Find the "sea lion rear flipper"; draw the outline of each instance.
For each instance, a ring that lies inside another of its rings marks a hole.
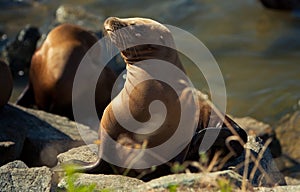
[[[239,141],[234,139],[230,139],[229,137],[234,135],[230,130],[229,128],[225,127],[220,128],[214,127],[210,127],[202,130],[196,133],[193,137],[189,151],[188,155],[187,160],[198,161],[200,157],[200,153],[204,152],[205,153],[209,152],[208,156],[209,160],[211,160],[216,151],[220,151],[221,149],[222,153],[221,156],[227,155],[230,151],[235,157],[239,156],[243,153],[244,149],[244,146]],[[243,137],[244,133],[245,134],[243,129],[240,129],[234,128],[245,144]]]
[[[27,85],[26,87],[18,98],[16,102],[16,104],[24,107],[31,107],[35,105],[35,102],[34,93],[31,85]]]

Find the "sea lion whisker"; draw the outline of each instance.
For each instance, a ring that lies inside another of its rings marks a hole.
[[[109,38],[109,40],[105,41],[105,47],[108,53],[109,54],[111,54],[108,56],[111,56],[112,52],[112,42]]]
[[[122,44],[123,48],[126,48],[126,40],[125,33],[120,33],[122,32],[120,30],[118,31],[119,33],[120,41]],[[126,32],[126,29],[122,29],[122,31],[123,32],[123,31]]]
[[[135,48],[137,47],[133,47],[134,52],[136,57],[140,56],[139,55],[138,50]]]

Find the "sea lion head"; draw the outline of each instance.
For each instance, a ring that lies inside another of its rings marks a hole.
[[[133,64],[136,62],[147,59],[160,59],[175,63],[177,62],[177,53],[175,49],[175,44],[171,33],[169,29],[160,23],[150,19],[146,18],[128,18],[122,19],[115,17],[109,17],[104,23],[104,28],[106,33],[112,41],[122,53],[122,56],[127,64]]]

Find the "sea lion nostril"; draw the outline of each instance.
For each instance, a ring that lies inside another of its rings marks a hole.
[[[124,23],[120,21],[113,21],[111,26],[112,26],[113,29],[116,30],[120,29],[124,27],[126,27],[128,26]]]
[[[109,31],[114,31],[120,29],[124,27],[126,27],[129,25],[125,22],[124,22],[120,19],[116,17],[110,17],[106,19],[104,23],[105,29]]]

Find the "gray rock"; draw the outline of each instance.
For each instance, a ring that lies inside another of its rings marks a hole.
[[[300,185],[300,180],[298,179],[297,179],[290,177],[285,177],[285,179],[288,185]]]
[[[261,159],[259,160],[259,164],[264,171],[259,170],[255,165],[254,161],[250,161],[248,168],[248,173],[247,178],[253,186],[267,186],[286,185],[285,179],[278,169],[275,163],[269,150],[267,149],[262,155]],[[58,158],[60,163],[65,162],[72,160],[78,160],[86,162],[95,162],[97,159],[97,155],[93,153],[91,149],[97,148],[96,144],[89,146],[83,146],[76,148],[72,149],[69,151],[59,155]],[[243,154],[235,159],[228,162],[224,167],[228,169],[233,169],[242,176],[245,169],[244,165],[245,159],[245,151]],[[253,157],[258,158],[259,154],[263,152],[263,145],[261,142],[261,140],[252,136],[253,137],[249,137],[249,140],[246,145],[246,148],[250,149]],[[253,173],[251,176],[251,171]]]
[[[32,56],[36,49],[36,46],[38,41],[41,36],[38,28],[33,26],[27,25],[19,32],[14,41],[6,45],[4,52],[3,50],[3,55],[6,61],[8,62],[13,75],[15,78],[20,75],[21,76],[25,75],[23,74],[28,74],[28,72],[30,65]]]
[[[11,162],[4,165],[0,167],[0,171],[7,170],[5,171],[13,169],[20,169],[18,168],[23,169],[25,169],[29,167],[23,162],[19,160],[17,160],[12,162]]]
[[[140,185],[132,190],[138,192],[151,191],[167,191],[174,187],[178,191],[216,191],[220,190],[221,184],[218,182],[226,182],[230,185],[232,189],[241,189],[243,180],[240,175],[233,171],[228,170],[224,171],[209,173],[204,173],[182,174],[177,174],[165,176],[151,181],[144,184]],[[248,189],[249,185],[246,180],[246,186]]]
[[[281,142],[282,148],[286,155],[288,155],[292,158],[296,160],[300,161],[300,152],[299,148],[300,142],[299,138],[300,132],[300,111],[296,111],[295,113],[287,115],[281,119],[276,128],[276,133]]]
[[[144,183],[143,181],[133,178],[120,175],[106,175],[100,174],[96,175],[86,174],[75,174],[76,177],[75,186],[87,186],[92,184],[96,184],[95,190],[101,190],[105,189],[109,191],[114,191],[127,192],[125,191],[131,192],[133,188],[139,185]],[[58,185],[59,190],[60,189],[64,189],[67,187],[66,180],[62,179]]]
[[[281,145],[278,139],[275,131],[270,125],[263,122],[257,120],[251,117],[244,117],[240,118],[233,118],[235,122],[239,124],[241,127],[245,129],[248,134],[249,135],[257,137],[260,137],[263,141],[264,143],[268,141],[267,140],[271,139],[271,142],[268,147],[271,151],[273,158],[279,157],[282,154]]]
[[[41,165],[53,166],[57,164],[57,160],[56,156],[60,153],[68,150],[71,148],[85,144],[82,140],[78,130],[78,126],[85,135],[95,135],[95,133],[87,127],[71,121],[66,118],[33,109],[27,109],[14,105],[7,105],[0,111],[0,153],[1,151],[0,161],[1,165],[16,159],[20,159],[25,162],[29,166],[43,166]]]
[[[102,29],[102,25],[101,25],[104,21],[104,17],[99,13],[96,15],[92,14],[83,8],[83,7],[71,5],[62,5],[56,10],[56,14],[55,23],[59,24],[64,23],[69,23],[81,26],[89,30],[94,32],[103,30]]]
[[[0,160],[0,166],[16,159],[20,157],[21,155],[26,136],[28,128],[32,125],[28,121],[29,117],[31,117],[30,115],[9,105],[5,105],[1,111],[0,109],[0,155],[1,153]]]
[[[245,172],[246,150],[250,150],[251,155],[255,158],[255,162],[250,158],[248,166],[248,173],[247,177],[253,186],[267,186],[286,185],[286,181],[281,173],[278,169],[272,157],[271,153],[269,149],[264,147],[260,139],[252,136],[250,136],[247,143],[245,147],[246,149],[242,155],[231,161],[226,164],[225,167],[229,168],[231,167],[241,175]],[[256,165],[256,164],[262,168],[260,170]]]
[[[245,129],[249,134],[253,135],[258,136],[270,131],[271,127],[270,125],[263,122],[257,120],[251,117],[243,117],[239,118],[235,117],[233,120]]]
[[[28,168],[23,162],[19,161],[13,161],[15,162],[8,163],[8,164],[1,167],[0,168],[0,187],[1,191],[6,191],[10,192],[19,191],[38,191],[45,192],[50,191],[51,187],[51,180],[52,174],[48,167],[32,168]]]
[[[284,174],[295,178],[300,179],[300,152],[299,148],[300,142],[299,138],[300,132],[300,111],[297,111],[292,114],[289,114],[282,118],[278,123],[275,130],[281,143],[282,147],[282,149],[284,152],[280,160],[281,165],[281,169]]]
[[[97,145],[96,144],[92,144],[90,145],[86,145],[71,149],[65,152],[60,154],[57,156],[58,162],[58,164],[69,161],[74,160],[74,159],[86,162],[96,162],[98,158],[97,154],[93,151],[97,151],[98,149]]]
[[[93,140],[98,138],[96,137],[95,139],[95,132],[88,127],[86,126],[70,120],[68,118],[53,114],[40,110],[26,108],[16,105],[14,105],[14,106],[31,114],[44,121],[53,127],[57,129],[57,131],[62,133],[74,140],[82,140],[82,136],[81,135],[89,136],[90,137],[85,139],[89,140]],[[96,135],[97,137],[97,132]]]
[[[300,191],[300,185],[292,185],[288,186],[279,186],[271,188],[263,187],[255,188],[254,191],[261,192],[295,192]]]

